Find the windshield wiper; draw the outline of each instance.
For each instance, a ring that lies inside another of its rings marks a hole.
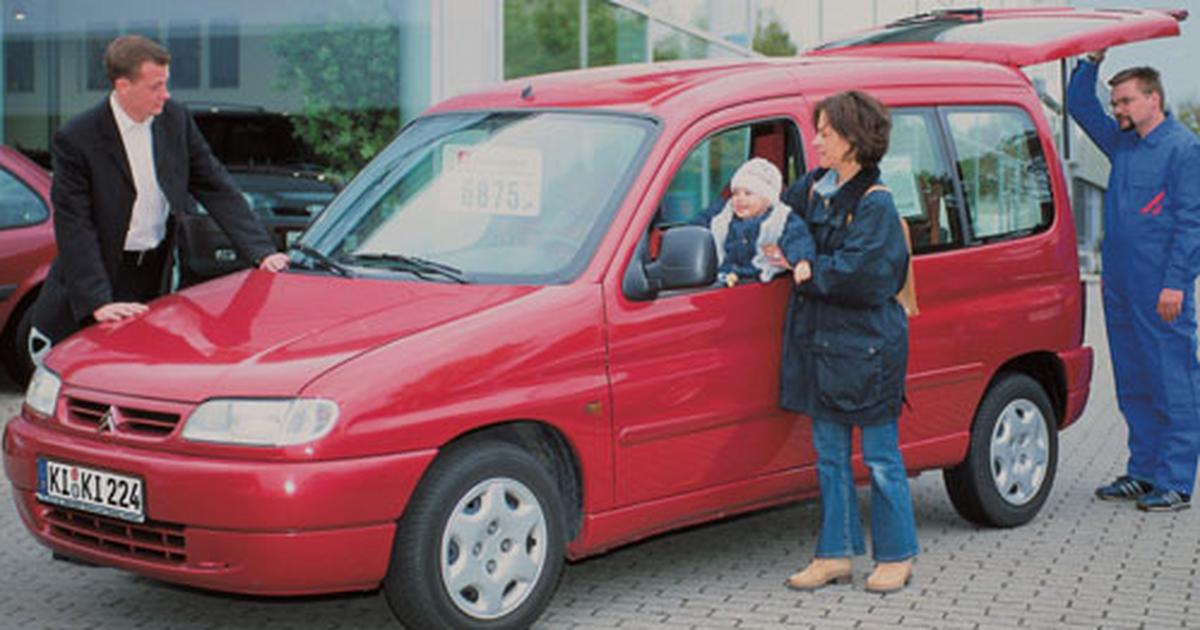
[[[332,272],[343,277],[350,278],[355,276],[354,272],[349,268],[323,253],[308,245],[301,243],[295,243],[290,248],[304,254],[312,264],[312,268],[321,268]]]
[[[462,277],[462,271],[453,266],[419,257],[392,253],[372,252],[351,255],[351,259],[357,261],[392,263],[392,267],[398,270],[411,273],[423,279],[428,279],[426,274],[432,274],[444,277],[461,284],[466,284],[467,280]]]

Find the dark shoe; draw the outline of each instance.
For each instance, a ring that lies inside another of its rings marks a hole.
[[[1155,512],[1175,512],[1190,508],[1190,495],[1182,494],[1173,490],[1151,492],[1140,497],[1137,502],[1137,508],[1142,511]]]
[[[1114,482],[1096,489],[1095,496],[1100,499],[1108,501],[1137,499],[1151,492],[1154,487],[1150,484],[1125,475],[1117,478]]]

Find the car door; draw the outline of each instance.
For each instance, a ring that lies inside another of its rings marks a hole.
[[[919,315],[909,320],[910,351],[906,387],[907,406],[900,423],[901,443],[906,446],[906,462],[910,467],[930,465],[923,453],[912,451],[913,447],[933,444],[964,431],[978,401],[978,389],[985,376],[982,362],[970,352],[971,319],[964,317],[958,301],[972,281],[970,274],[956,272],[967,237],[960,195],[936,107],[906,105],[894,94],[882,89],[876,93],[891,102],[892,127],[888,152],[879,165],[882,179],[891,192],[896,209],[909,228]]]
[[[0,146],[0,330],[4,329],[9,315],[32,285],[40,282],[55,251],[50,209],[48,198],[49,177],[40,167],[12,149]]]
[[[876,56],[984,61],[1019,67],[1034,65],[1126,43],[1179,35],[1179,22],[1187,17],[1187,11],[1104,9],[1061,7],[1045,8],[988,9],[951,9],[934,11],[903,19],[818,46],[807,55]]]
[[[747,281],[731,288],[714,286],[682,291],[664,292],[651,299],[633,299],[623,294],[612,296],[608,312],[617,502],[622,505],[734,486],[737,482],[813,462],[808,425],[778,407],[778,373],[783,314],[791,285],[785,273],[769,282]],[[766,101],[735,107],[701,119],[679,138],[662,172],[672,183],[645,203],[654,204],[653,216],[642,237],[653,242],[662,230],[690,221],[708,205],[723,203],[720,194],[738,166],[751,156],[767,157],[785,172],[785,183],[802,171],[798,127],[792,116],[805,110],[801,98]],[[692,508],[704,510],[703,500]]]

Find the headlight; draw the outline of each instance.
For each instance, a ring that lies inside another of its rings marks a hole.
[[[262,446],[287,446],[313,441],[328,434],[340,414],[335,402],[324,399],[288,399],[266,400],[244,399],[213,399],[200,404],[188,417],[182,435],[184,439],[195,441]]]
[[[57,399],[61,388],[61,380],[56,375],[45,368],[39,366],[34,373],[26,391],[24,403],[28,408],[42,416],[53,416]]]

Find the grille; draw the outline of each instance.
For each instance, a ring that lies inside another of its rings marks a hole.
[[[180,525],[151,521],[143,523],[132,523],[66,508],[52,507],[46,513],[45,518],[55,536],[105,552],[143,560],[174,565],[186,563],[184,526]]]
[[[84,425],[90,428],[98,428],[110,407],[118,411],[118,420],[112,431],[118,433],[128,433],[152,437],[164,437],[170,434],[179,422],[180,415],[175,413],[111,405],[104,403],[70,396],[67,400],[67,415],[72,422]]]

